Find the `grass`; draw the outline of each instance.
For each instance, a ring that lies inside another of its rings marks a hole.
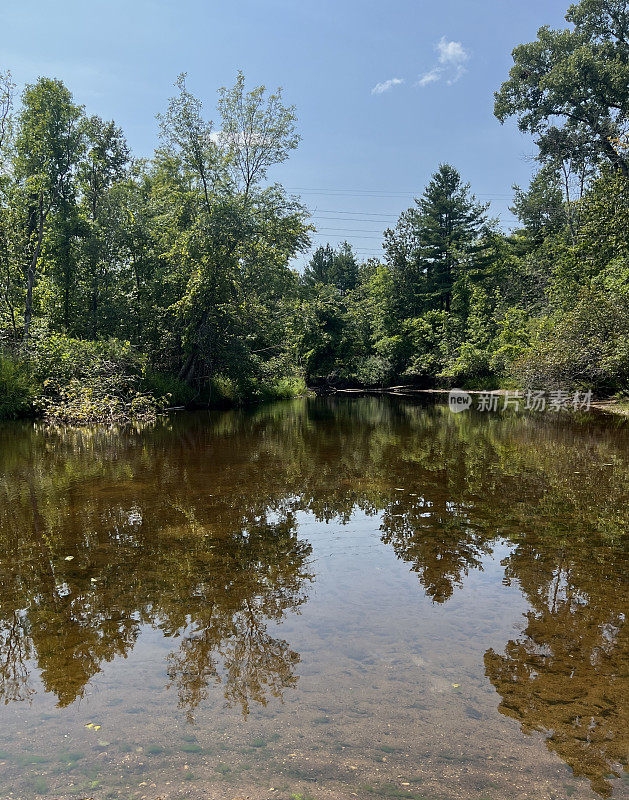
[[[143,377],[141,385],[141,390],[150,394],[155,397],[168,397],[168,406],[172,407],[177,406],[187,406],[194,402],[196,393],[189,385],[172,375],[152,372],[147,372]]]
[[[191,742],[183,743],[180,748],[182,752],[187,753],[198,753],[202,752],[202,747],[197,744]]]
[[[48,787],[47,783],[45,779],[41,777],[35,777],[30,783],[34,791],[38,794],[46,794],[48,791]]]
[[[27,414],[31,409],[36,393],[33,382],[25,365],[9,357],[0,353],[0,419],[14,419]]]
[[[385,783],[377,786],[366,785],[362,787],[363,790],[379,797],[394,798],[405,798],[408,800],[425,800],[425,795],[415,793],[409,790],[402,789],[394,784],[389,783]]]

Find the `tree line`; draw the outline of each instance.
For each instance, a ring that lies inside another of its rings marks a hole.
[[[606,395],[628,391],[629,379],[629,13],[623,0],[582,0],[568,9],[566,30],[541,28],[535,41],[515,48],[510,74],[495,95],[495,115],[501,123],[512,117],[537,143],[536,170],[528,188],[514,187],[513,208],[519,226],[506,233],[451,164],[440,164],[422,194],[383,237],[383,257],[361,263],[347,243],[317,248],[302,275],[292,267],[295,257],[309,248],[312,225],[305,205],[266,177],[269,169],[285,161],[299,143],[295,108],[284,103],[281,90],[248,89],[240,72],[233,87],[219,90],[217,124],[210,122],[181,74],[173,97],[159,118],[160,142],[151,159],[133,158],[120,127],[84,111],[61,81],[43,78],[25,88],[19,101],[9,72],[0,76],[0,416],[34,410],[78,422],[152,412],[155,398],[168,397],[171,403],[234,401],[295,394],[308,385],[381,386],[400,382],[424,386],[586,388]]]

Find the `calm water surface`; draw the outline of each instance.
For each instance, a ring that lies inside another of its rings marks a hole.
[[[248,412],[185,414],[139,431],[53,431],[30,424],[0,427],[0,798],[256,798],[407,798],[447,800],[627,798],[629,726],[627,533],[629,528],[629,426],[604,418],[452,413],[446,408],[381,399],[340,400],[299,400]]]

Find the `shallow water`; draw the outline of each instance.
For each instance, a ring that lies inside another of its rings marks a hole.
[[[629,427],[603,417],[450,413],[446,407],[383,399],[306,400],[242,412],[182,414],[146,430],[61,432],[30,425],[0,426],[0,750],[0,798],[100,798],[413,798],[460,800],[629,797],[626,767],[629,743],[628,612]]]

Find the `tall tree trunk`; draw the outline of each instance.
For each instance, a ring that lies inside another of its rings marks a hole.
[[[90,305],[91,331],[91,338],[95,341],[97,335],[98,323],[98,310],[99,302],[98,281],[95,269],[94,270],[92,285],[92,293]]]
[[[32,298],[35,281],[37,265],[40,257],[43,241],[44,227],[46,215],[43,205],[43,195],[40,193],[38,205],[38,223],[36,243],[27,270],[27,278],[24,323],[23,336],[26,340],[29,334],[32,317]]]
[[[186,360],[179,373],[178,378],[188,384],[192,383],[196,369],[196,363],[197,353],[195,348],[189,355]]]

